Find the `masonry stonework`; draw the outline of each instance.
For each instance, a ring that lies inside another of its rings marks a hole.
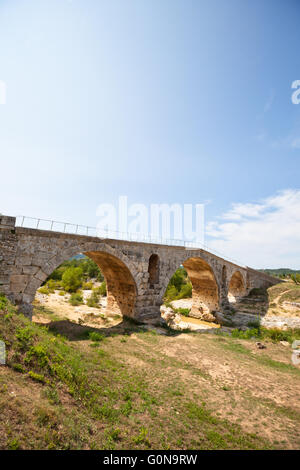
[[[33,299],[37,290],[52,272],[64,261],[82,252],[98,264],[105,278],[107,286],[107,310],[133,318],[141,322],[160,318],[160,309],[166,289],[171,277],[179,266],[183,265],[187,271],[193,287],[191,316],[210,321],[215,321],[214,312],[221,310],[228,305],[228,291],[233,286],[235,293],[247,294],[253,287],[267,287],[278,282],[275,278],[247,267],[241,267],[201,249],[189,249],[182,247],[116,240],[18,227],[15,226],[15,218],[0,215],[0,290],[14,302],[25,315],[31,317]]]

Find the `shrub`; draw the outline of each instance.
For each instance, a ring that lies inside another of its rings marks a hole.
[[[6,297],[5,298],[4,294],[0,293],[0,310],[4,310],[6,308],[8,301]]]
[[[61,287],[61,282],[59,280],[49,279],[46,284],[46,285],[50,291],[50,292],[53,291],[53,293],[55,289],[60,289]]]
[[[29,371],[28,376],[29,374],[29,377],[38,382],[42,383],[46,383],[46,380],[44,376],[40,374],[36,373],[32,371]]]
[[[16,363],[12,363],[11,366],[14,370],[21,373],[25,373],[26,371],[26,370],[22,364]]]
[[[166,291],[165,298],[167,299],[168,303],[173,300],[175,300],[178,294],[178,292],[175,286],[169,284]]]
[[[192,297],[192,285],[190,282],[182,286],[180,291],[177,297],[177,299],[189,298]]]
[[[178,308],[176,309],[172,309],[174,310],[178,313],[184,316],[188,317],[190,312],[190,309],[188,308]]]
[[[247,326],[250,328],[259,328],[260,326],[260,320],[258,319],[254,320],[253,320],[249,322],[248,322]]]
[[[73,293],[72,293],[69,299],[69,303],[73,306],[77,306],[81,304],[83,304],[83,298],[81,294],[77,292]]]
[[[41,287],[38,290],[38,292],[42,294],[49,295],[50,293],[50,292],[47,286],[46,285]]]
[[[256,328],[251,328],[247,330],[243,331],[244,330],[236,329],[232,330],[232,337],[242,339],[258,338],[265,339],[269,339],[274,342],[287,341],[291,343],[295,340],[300,339],[300,329],[294,329],[282,330],[274,328],[269,329],[262,327],[258,327]]]
[[[100,333],[96,332],[90,332],[89,334],[89,338],[91,341],[98,342],[103,340],[104,339],[104,335]]]
[[[300,273],[294,273],[296,274],[291,274],[290,277],[295,284],[300,284]]]
[[[104,296],[106,296],[107,292],[106,286],[106,282],[104,281],[103,281],[100,286],[93,289],[93,293],[94,292],[99,295]]]
[[[232,330],[231,334],[233,338],[246,339],[250,339],[254,337],[256,337],[254,338],[260,337],[260,333],[259,329],[255,328],[251,328],[244,331],[239,329],[236,329]]]
[[[32,330],[29,325],[26,327],[17,329],[16,332],[15,336],[18,342],[18,345],[20,349],[28,349],[28,347],[32,344],[34,335]]]
[[[105,296],[107,295],[106,283],[107,282],[103,281],[100,286],[100,295]]]
[[[71,268],[66,269],[62,277],[62,287],[68,292],[76,292],[81,286],[82,285],[83,273],[82,269],[78,267],[72,268],[74,267],[69,267]]]
[[[93,290],[91,294],[88,298],[87,301],[87,305],[90,307],[99,308],[99,293],[98,295],[97,291]]]
[[[10,450],[17,450],[21,449],[21,446],[18,440],[19,439],[13,438],[15,439],[8,440],[7,443],[7,449]]]
[[[168,302],[179,299],[188,298],[192,296],[192,285],[188,278],[186,270],[183,268],[178,268],[170,280],[166,290],[165,296],[165,300]]]
[[[64,262],[57,268],[56,268],[48,278],[48,279],[52,279],[57,281],[61,281],[64,273],[68,268],[75,268],[80,267],[82,271],[85,278],[97,278],[99,282],[104,280],[103,276],[97,264],[89,258],[85,257],[79,258],[73,258],[68,260]]]
[[[83,283],[82,288],[84,290],[92,290],[93,288],[93,284],[90,280],[90,282],[87,282]]]

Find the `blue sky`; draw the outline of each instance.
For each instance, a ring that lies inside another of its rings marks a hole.
[[[206,203],[207,244],[254,267],[288,266],[300,268],[300,191],[299,184],[300,154],[300,106],[292,103],[292,82],[300,78],[299,55],[300,31],[299,24],[300,2],[296,0],[102,0],[0,0],[0,80],[6,83],[6,104],[0,106],[0,155],[1,163],[0,212],[15,215],[21,214],[96,225],[96,208],[101,203],[115,203],[120,195],[127,195],[130,203]]]

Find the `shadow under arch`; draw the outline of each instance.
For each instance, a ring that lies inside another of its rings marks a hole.
[[[201,258],[195,257],[190,257],[182,263],[187,272],[189,278],[192,284],[192,307],[190,312],[190,316],[193,317],[208,321],[215,321],[213,314],[214,311],[218,310],[219,302],[218,285],[213,270],[209,264]]]
[[[135,313],[135,305],[137,294],[137,290],[135,281],[128,267],[120,259],[113,255],[105,252],[96,251],[82,253],[92,259],[99,267],[106,281],[107,293],[107,304],[106,311],[110,314],[116,314],[133,318]]]
[[[234,299],[240,298],[246,295],[247,290],[246,287],[242,274],[237,270],[232,274],[228,287],[228,295],[231,300],[236,300]]]

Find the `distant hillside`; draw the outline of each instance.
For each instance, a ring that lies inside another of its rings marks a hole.
[[[288,268],[279,268],[277,269],[259,269],[259,271],[263,272],[272,276],[276,276],[294,274],[300,274],[300,270],[295,270]]]

